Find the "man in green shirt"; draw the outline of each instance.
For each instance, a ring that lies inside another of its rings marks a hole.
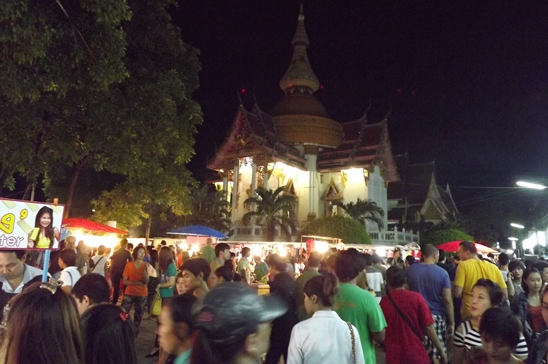
[[[334,309],[342,320],[349,322],[355,326],[359,333],[365,360],[366,363],[375,363],[376,361],[374,345],[373,340],[381,344],[384,341],[386,321],[382,311],[379,305],[372,294],[362,289],[355,284],[358,276],[363,269],[362,259],[359,252],[355,249],[348,249],[337,254],[335,265],[335,271],[341,283],[339,289],[339,293],[335,298],[335,302]]]
[[[238,271],[237,273],[241,275],[242,282],[249,284],[251,284],[251,268],[248,259],[250,255],[250,248],[248,247],[244,247],[241,252],[241,257],[238,263]]]
[[[206,242],[206,245],[201,248],[201,258],[205,259],[210,265],[216,257],[214,248],[212,246],[212,239],[208,238]]]
[[[306,270],[298,277],[296,281],[297,285],[297,305],[299,321],[305,320],[311,317],[312,315],[307,314],[304,304],[304,287],[307,282],[312,278],[321,274],[318,272],[321,261],[321,255],[316,252],[312,252],[309,257],[308,262],[308,266]]]

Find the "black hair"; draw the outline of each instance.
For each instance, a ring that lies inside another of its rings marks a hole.
[[[214,273],[218,278],[222,277],[225,282],[232,282],[234,278],[234,274],[231,268],[230,268],[226,266],[222,266],[218,268],[217,268]]]
[[[483,340],[491,342],[500,340],[513,350],[516,348],[520,340],[522,329],[521,321],[507,308],[501,307],[491,307],[482,314],[479,331]]]
[[[342,282],[347,282],[357,277],[359,273],[363,271],[364,267],[364,262],[363,255],[355,249],[348,249],[338,253],[335,259],[335,269],[338,279]]]
[[[373,265],[374,264],[379,264],[383,261],[382,260],[381,256],[376,253],[375,252],[372,256]]]
[[[336,276],[330,273],[326,273],[325,275],[316,276],[308,280],[305,285],[303,291],[310,298],[315,294],[323,307],[332,307],[335,295],[337,294],[339,289],[338,284],[338,280]]]
[[[409,266],[413,265],[416,261],[414,256],[410,255],[406,256],[405,260]]]
[[[522,288],[526,294],[529,294],[529,288],[526,282],[527,279],[529,275],[533,273],[538,273],[540,276],[542,281],[542,276],[541,271],[534,266],[531,267],[527,268],[523,273],[522,280],[521,285],[522,283]]]
[[[81,327],[82,337],[85,348],[85,364],[119,364],[123,363],[134,364],[138,363],[135,347],[134,333],[131,322],[131,318],[118,306],[112,304],[102,303],[91,307],[85,311],[81,318]]]
[[[60,252],[59,257],[67,267],[72,266],[76,266],[76,252],[72,249],[65,249]]]
[[[515,259],[510,262],[508,268],[510,272],[518,268],[520,268],[523,270],[525,270],[525,265],[522,261]]]
[[[106,278],[99,274],[95,273],[89,273],[84,275],[76,282],[72,288],[71,293],[74,297],[78,298],[78,300],[82,300],[84,295],[88,297],[92,304],[96,304],[108,302],[110,301],[110,288]]]
[[[126,248],[128,244],[128,242],[127,238],[122,238],[119,243],[121,249]]]
[[[186,270],[190,272],[197,277],[202,273],[204,281],[208,279],[211,273],[210,264],[205,259],[199,258],[193,258],[195,259],[190,259],[184,262],[181,268],[181,272]]]
[[[0,253],[5,253],[3,254],[9,253],[7,254],[11,253],[15,254],[17,259],[19,260],[23,260],[24,256],[25,256],[26,252],[25,250],[0,250]]]
[[[533,267],[537,269],[541,272],[546,268],[548,268],[548,263],[545,261],[538,261],[533,264]]]
[[[472,288],[472,289],[476,287],[481,287],[485,288],[490,298],[491,306],[496,307],[494,306],[498,306],[502,303],[503,297],[503,293],[501,287],[496,283],[488,279],[481,278],[477,282]]]
[[[475,255],[478,253],[477,248],[473,242],[467,241],[461,241],[459,244],[460,247],[463,247],[464,250],[470,252],[470,253]]]
[[[251,251],[252,250],[248,247],[244,247],[241,251],[242,258],[243,257],[245,257],[247,253]]]
[[[373,263],[372,255],[368,253],[364,253],[366,254],[362,254],[363,256],[362,260],[363,259],[365,266],[371,266]]]
[[[192,314],[193,306],[197,299],[196,297],[190,294],[184,294],[175,297],[171,300],[167,302],[169,303],[164,307],[168,307],[170,310],[171,318],[174,324],[185,323],[188,327],[189,331],[186,336],[183,336],[182,333],[177,330],[174,330],[176,336],[178,340],[183,341],[187,340],[194,327],[194,319]]]
[[[399,288],[405,285],[405,270],[402,268],[398,266],[393,266],[389,268],[388,268],[386,272],[386,274],[387,282],[391,289]]]
[[[267,262],[268,266],[272,267],[276,270],[280,272],[284,272],[287,271],[287,261],[282,257],[278,254],[274,254],[269,257]]]
[[[322,257],[321,258],[321,254],[317,252],[312,252],[309,257],[308,260],[308,267],[313,267],[315,268],[320,266]]]
[[[435,254],[439,253],[438,249],[436,247],[431,244],[428,244],[422,248],[422,257],[425,258],[434,257]],[[413,264],[411,263],[407,262],[410,264]]]
[[[438,258],[438,262],[442,262],[446,257],[446,254],[444,250],[442,249],[438,249],[439,256]]]
[[[218,243],[215,247],[215,255],[218,259],[219,254],[223,251],[228,249],[229,250],[230,250],[230,246],[226,243]]]
[[[508,265],[510,260],[510,258],[507,253],[501,252],[498,258],[500,265]]]
[[[143,245],[139,245],[133,250],[132,255],[133,259],[136,260],[137,260],[139,250],[143,250],[146,256],[146,250],[144,246]]]

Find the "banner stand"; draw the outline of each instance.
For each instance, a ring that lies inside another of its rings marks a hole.
[[[43,265],[43,269],[42,282],[47,282],[48,280],[48,266],[49,268],[50,255],[51,251],[48,249],[49,250],[45,250],[44,254]]]

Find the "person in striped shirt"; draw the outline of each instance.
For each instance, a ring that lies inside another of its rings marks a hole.
[[[484,312],[491,307],[497,307],[501,305],[503,298],[502,288],[494,282],[486,279],[479,279],[472,289],[471,310],[471,316],[456,329],[454,343],[453,359],[452,363],[457,364],[464,364],[465,354],[473,348],[482,346],[481,337],[479,330],[481,318]],[[520,338],[513,355],[521,360],[525,360],[528,355],[528,350],[525,338],[521,333]]]

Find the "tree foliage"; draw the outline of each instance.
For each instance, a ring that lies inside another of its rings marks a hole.
[[[253,218],[260,225],[267,228],[262,231],[268,241],[274,241],[275,230],[278,225],[286,235],[288,240],[295,233],[296,229],[294,208],[296,201],[296,196],[284,194],[285,186],[281,186],[275,190],[267,189],[262,187],[258,187],[255,192],[255,196],[249,198],[244,201],[244,207],[249,207],[255,210],[246,213],[243,217],[244,224],[249,224]]]
[[[306,224],[301,231],[301,235],[316,235],[343,239],[343,242],[350,244],[371,244],[371,239],[364,226],[353,218],[340,215],[332,215],[334,216],[318,218]]]
[[[343,203],[342,201],[334,201],[333,205],[337,206],[344,210],[348,215],[350,217],[356,220],[365,226],[366,222],[369,221],[376,223],[379,229],[383,229],[383,224],[384,210],[373,201],[371,200],[363,200],[358,198],[356,202]]]
[[[210,185],[204,185],[200,188],[194,189],[191,196],[192,211],[190,215],[185,217],[186,225],[204,225],[225,233],[229,232],[231,220],[228,218],[230,205],[226,198],[226,193],[215,189],[211,190]]]
[[[472,236],[461,230],[455,229],[435,229],[430,231],[423,236],[420,236],[420,242],[422,247],[428,244],[431,244],[435,246],[448,242],[462,240],[474,241],[474,238]]]

